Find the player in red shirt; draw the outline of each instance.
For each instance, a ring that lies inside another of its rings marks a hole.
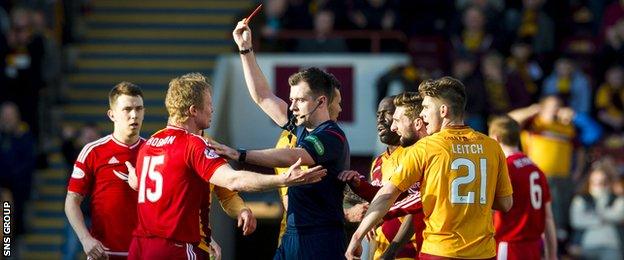
[[[214,151],[200,135],[195,134],[210,126],[212,109],[210,85],[195,74],[188,74],[170,81],[165,101],[169,116],[167,128],[155,133],[140,150],[137,160],[136,171],[139,182],[137,214],[138,222],[130,248],[129,259],[196,259],[193,247],[200,242],[199,213],[202,190],[208,188],[207,182],[235,191],[257,191],[280,187],[318,182],[327,172],[319,166],[304,170],[299,170],[300,160],[291,166],[288,172],[282,175],[264,175],[246,171],[235,171],[219,156]]]
[[[518,123],[508,116],[502,116],[491,120],[488,135],[499,142],[507,158],[507,165],[513,189],[513,205],[510,211],[504,213],[500,211],[495,211],[494,222],[496,232],[495,237],[497,244],[497,259],[541,259],[542,234],[545,234],[545,251],[546,259],[556,259],[557,249],[556,230],[551,207],[551,197],[548,183],[542,171],[526,156],[518,148],[520,138],[519,134],[520,130]]]
[[[127,185],[128,176],[125,161],[135,162],[140,146],[146,141],[139,136],[144,114],[142,94],[141,88],[131,83],[123,82],[115,86],[109,93],[109,103],[110,107],[107,113],[114,126],[113,133],[84,146],[75,163],[68,187],[65,205],[65,212],[70,223],[78,237],[88,258],[97,259],[109,257],[125,259],[132,237],[132,231],[136,225],[136,203],[137,193]],[[86,195],[92,197],[90,206],[92,218],[90,232],[86,227],[83,214],[80,209],[80,205]]]

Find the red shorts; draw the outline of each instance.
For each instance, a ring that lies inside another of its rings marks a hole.
[[[497,246],[497,260],[514,260],[518,259],[525,260],[541,259],[541,240],[536,241],[516,242],[512,242],[498,241]]]
[[[134,237],[131,243],[129,251],[128,259],[131,260],[154,259],[171,259],[180,260],[185,259],[196,260],[197,256],[196,251],[202,250],[188,243],[181,243],[162,238],[154,237]]]
[[[440,256],[431,255],[421,252],[419,254],[419,259],[422,260],[463,260],[460,258],[452,258]],[[494,260],[497,258],[495,257],[491,258],[487,258],[482,260]]]

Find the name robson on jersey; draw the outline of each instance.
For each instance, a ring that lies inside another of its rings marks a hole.
[[[85,177],[85,172],[81,169],[75,166],[74,165],[73,171],[71,177],[77,179],[81,179]]]

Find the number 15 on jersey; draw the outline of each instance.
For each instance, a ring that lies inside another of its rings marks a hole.
[[[164,154],[159,156],[145,156],[143,160],[143,165],[139,182],[139,186],[138,203],[144,203],[146,197],[151,202],[155,202],[159,200],[162,195],[163,185],[163,177],[161,173],[155,170],[158,165],[162,165],[164,162]],[[154,184],[154,188],[146,188],[146,179],[149,178]]]

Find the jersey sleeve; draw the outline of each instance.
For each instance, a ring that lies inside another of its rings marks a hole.
[[[503,152],[499,146],[497,150],[499,161],[499,165],[498,169],[499,169],[496,187],[495,193],[494,197],[502,197],[511,196],[513,193],[512,187],[505,156]]]
[[[316,164],[320,164],[338,159],[342,156],[343,150],[345,147],[346,138],[341,133],[331,130],[326,130],[306,136],[299,142],[299,146],[307,151],[315,162]]]
[[[68,191],[74,192],[86,197],[88,195],[92,192],[92,190],[94,179],[93,165],[95,164],[95,152],[87,150],[87,146],[85,146],[81,152],[77,160],[75,161],[70,179],[68,185]]]
[[[398,165],[393,174],[389,180],[390,182],[403,192],[407,191],[413,184],[422,179],[424,167],[424,162],[426,154],[426,140],[423,140],[404,150],[402,158],[398,158]]]
[[[237,218],[242,209],[247,208],[243,200],[238,193],[222,187],[218,186],[214,186],[214,191],[220,203],[222,208],[226,213],[226,214],[232,218]]]
[[[191,167],[201,178],[208,182],[217,168],[226,163],[226,160],[218,155],[214,150],[210,148],[206,142],[202,139],[198,137],[190,137],[187,149],[187,157],[188,155],[187,161]]]

